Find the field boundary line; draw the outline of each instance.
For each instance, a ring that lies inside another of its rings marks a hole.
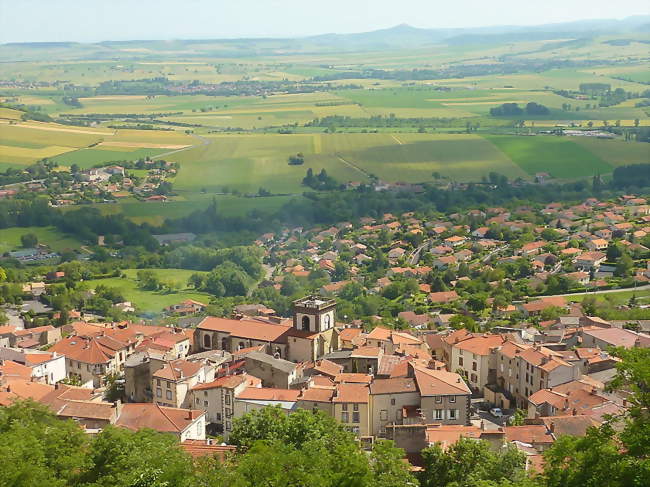
[[[391,134],[392,137],[399,145],[403,145],[403,142],[395,136],[396,135]]]
[[[369,173],[355,164],[349,161],[348,161],[339,155],[337,153],[336,157],[342,162],[349,167],[353,169],[370,179],[372,179]]]

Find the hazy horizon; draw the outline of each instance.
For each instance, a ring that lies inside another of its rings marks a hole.
[[[399,11],[395,12],[395,3],[384,0],[363,0],[355,1],[331,0],[325,4],[311,0],[242,0],[235,2],[200,0],[186,0],[181,3],[168,0],[117,0],[102,4],[78,0],[0,0],[0,43],[19,42],[96,42],[114,40],[161,40],[211,38],[274,38],[303,37],[331,33],[341,34],[371,31],[406,24],[421,28],[468,28],[498,26],[528,26],[584,20],[617,19],[650,13],[647,1],[625,0],[615,4],[601,0],[565,2],[561,0],[547,0],[540,12],[513,0],[503,0],[489,3],[473,0],[454,5],[437,6],[440,2],[421,0],[404,0],[399,3]]]

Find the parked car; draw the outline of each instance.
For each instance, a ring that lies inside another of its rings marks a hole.
[[[503,417],[503,413],[501,409],[499,408],[493,408],[489,411],[492,416],[496,418],[500,418]]]

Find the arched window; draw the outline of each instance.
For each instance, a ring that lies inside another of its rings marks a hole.
[[[302,329],[308,331],[310,328],[310,320],[309,316],[303,316],[302,319]]]
[[[211,338],[209,334],[205,334],[203,338],[203,342],[204,348],[209,349],[211,348]]]
[[[325,315],[324,320],[324,327],[325,329],[329,329],[331,326],[331,319],[329,315]]]

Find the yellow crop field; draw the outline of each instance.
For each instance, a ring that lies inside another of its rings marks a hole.
[[[61,146],[49,146],[42,148],[29,148],[12,146],[0,145],[0,156],[4,160],[14,157],[22,159],[33,159],[35,160],[47,157],[51,157],[74,150],[76,148]]]
[[[15,110],[10,109],[8,108],[0,107],[0,118],[14,120],[18,120],[21,118],[22,112]]]

